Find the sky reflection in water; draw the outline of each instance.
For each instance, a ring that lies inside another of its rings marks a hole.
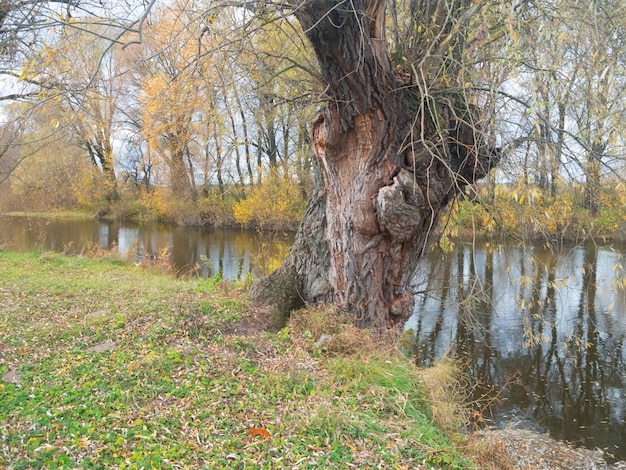
[[[610,247],[588,243],[583,246],[565,245],[557,249],[538,244],[519,246],[500,246],[473,243],[459,245],[450,254],[433,253],[422,266],[416,280],[416,288],[426,292],[418,296],[415,314],[406,325],[417,337],[412,351],[420,364],[430,364],[445,354],[454,354],[466,362],[470,376],[488,387],[492,384],[495,391],[502,390],[502,403],[494,412],[492,424],[507,426],[512,424],[548,431],[554,436],[593,448],[602,448],[622,459],[626,458],[625,425],[626,370],[625,363],[626,308],[621,254]]]

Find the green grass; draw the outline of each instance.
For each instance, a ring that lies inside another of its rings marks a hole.
[[[19,382],[0,379],[0,467],[9,469],[62,468],[419,468],[423,465],[444,468],[469,468],[476,466],[432,423],[431,407],[421,387],[419,370],[395,353],[365,353],[321,351],[315,348],[315,335],[293,323],[277,333],[255,331],[244,292],[236,286],[212,281],[179,279],[146,271],[111,258],[91,259],[44,253],[21,254],[0,250],[0,377],[10,371],[19,374]],[[96,352],[89,349],[108,340],[117,346],[110,351]],[[254,427],[268,431],[269,437],[251,435]],[[235,334],[247,320],[247,334]]]

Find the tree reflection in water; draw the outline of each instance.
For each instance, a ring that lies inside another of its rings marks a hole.
[[[414,331],[416,340],[412,351],[420,365],[429,365],[445,354],[452,354],[463,361],[469,376],[478,385],[481,393],[490,388],[500,391],[502,400],[489,417],[492,425],[505,426],[514,425],[548,431],[555,437],[593,448],[603,448],[619,459],[626,459],[626,377],[625,356],[626,313],[624,292],[612,286],[620,284],[619,269],[614,269],[621,259],[618,251],[590,243],[583,246],[561,246],[559,250],[541,245],[503,246],[473,243],[458,246],[448,254],[432,253],[416,276],[416,288],[419,292],[415,313],[405,327]]]
[[[68,253],[84,253],[97,248],[108,250],[114,249],[124,258],[136,262],[153,261],[180,275],[194,275],[206,278],[215,276],[232,280],[242,280],[251,275],[265,274],[280,265],[293,242],[293,234],[270,232],[263,233],[238,229],[208,229],[196,227],[182,227],[166,224],[108,221],[99,221],[92,219],[23,217],[0,217],[0,245],[5,245],[17,251],[27,251],[43,249]]]

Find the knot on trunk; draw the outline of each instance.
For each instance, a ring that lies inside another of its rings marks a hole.
[[[410,294],[405,294],[395,298],[392,302],[391,309],[390,313],[393,315],[392,321],[406,321],[413,312],[413,308],[415,303],[415,299],[414,295]]]
[[[408,241],[415,236],[421,225],[420,208],[426,203],[422,191],[411,172],[402,168],[395,177],[391,185],[380,188],[375,200],[376,214],[381,231],[386,231],[395,241],[402,242]]]

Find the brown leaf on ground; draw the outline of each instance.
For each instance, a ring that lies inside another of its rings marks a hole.
[[[249,429],[249,436],[254,437],[259,436],[265,439],[270,437],[270,433],[263,427],[254,427]]]

